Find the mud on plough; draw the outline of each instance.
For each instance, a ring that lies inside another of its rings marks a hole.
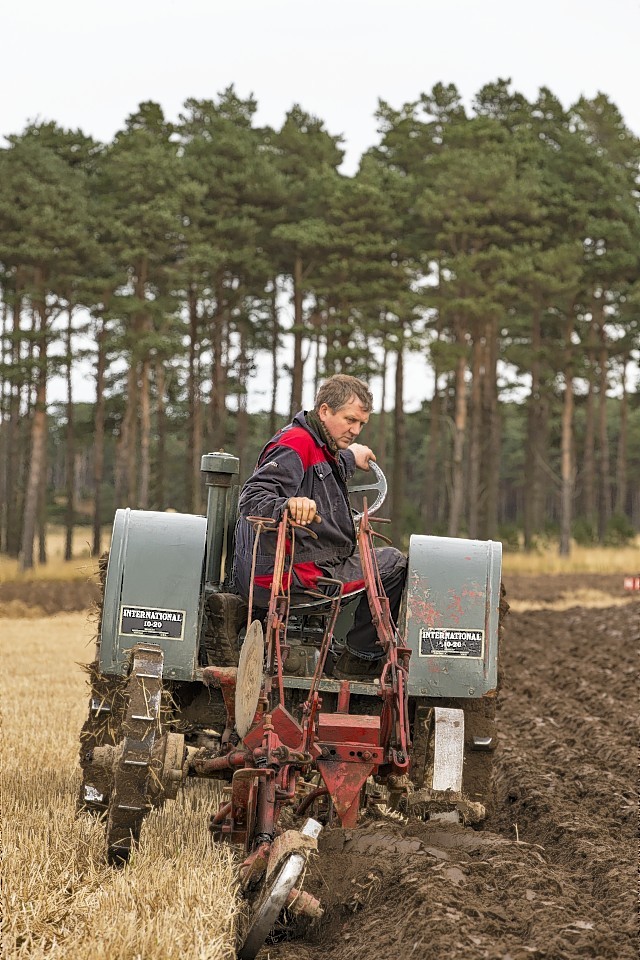
[[[481,545],[490,561],[473,561],[468,541],[446,541],[444,571],[465,559],[473,572],[444,576],[453,586],[439,598],[440,581],[426,569],[422,550],[445,538],[422,538],[410,549],[408,586],[402,612],[404,634],[393,621],[376,562],[373,523],[365,501],[357,535],[366,593],[382,654],[380,675],[374,681],[338,680],[330,676],[335,646],[346,633],[340,618],[354,619],[340,581],[327,579],[297,607],[284,583],[298,527],[286,512],[278,525],[253,517],[256,536],[277,536],[275,568],[268,609],[255,617],[251,595],[245,622],[239,623],[239,608],[211,583],[224,583],[221,569],[210,571],[216,538],[205,537],[204,557],[208,578],[199,596],[182,596],[170,611],[159,603],[163,585],[149,596],[138,572],[127,571],[122,549],[107,576],[98,665],[93,671],[90,710],[81,745],[83,806],[106,817],[107,857],[114,864],[126,863],[147,811],[175,795],[188,776],[224,780],[223,800],[209,823],[213,839],[243,847],[239,882],[250,906],[250,919],[237,953],[242,959],[255,957],[284,908],[293,916],[321,917],[323,905],[300,888],[306,865],[323,827],[355,827],[366,807],[383,804],[406,815],[480,822],[490,799],[490,765],[493,750],[499,590],[499,544]],[[136,558],[136,539],[150,538],[148,514],[119,511],[113,538]],[[231,636],[238,655],[234,664],[216,657],[215,630],[203,646],[208,612],[220,613],[221,606],[236,611],[226,619],[222,649],[228,650]],[[208,518],[233,515],[233,499],[210,503],[231,485],[215,484],[219,471],[211,470]],[[197,665],[175,659],[175,639],[187,639],[190,609],[199,652]],[[112,725],[103,722],[109,683],[119,706]],[[145,528],[136,534],[135,520]]]

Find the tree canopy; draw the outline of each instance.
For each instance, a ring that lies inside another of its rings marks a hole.
[[[265,436],[288,417],[302,405],[303,387],[337,371],[383,380],[383,405],[373,419],[369,441],[393,478],[392,531],[401,543],[413,530],[512,540],[519,529],[529,549],[553,527],[565,552],[574,536],[610,543],[640,527],[640,295],[639,140],[604,93],[565,108],[546,87],[531,102],[500,78],[481,89],[467,110],[454,85],[440,84],[398,109],[379,101],[379,141],[363,155],[355,176],[341,174],[342,140],[296,103],[277,130],[255,125],[257,102],[229,88],[211,100],[187,99],[177,123],[168,122],[159,103],[141,103],[109,144],[47,122],[30,124],[0,149],[0,548],[31,564],[38,529],[43,558],[45,521],[65,507],[67,529],[84,516],[93,521],[95,549],[114,506],[200,510],[199,455],[223,447],[238,453],[245,476]],[[420,410],[406,411],[408,357],[433,389]],[[94,381],[95,403],[75,402],[74,370]],[[53,376],[66,381],[66,403],[52,405],[48,391]]]

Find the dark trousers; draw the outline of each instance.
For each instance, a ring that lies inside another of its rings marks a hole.
[[[391,616],[396,623],[407,573],[407,558],[395,547],[382,547],[374,549],[383,588],[389,600]],[[377,633],[371,617],[371,613],[366,593],[364,593],[357,606],[354,617],[354,624],[346,638],[347,649],[355,655],[367,660],[379,659],[382,655],[382,650],[377,641]],[[364,579],[359,554],[357,550],[351,557],[333,562],[322,562],[321,569],[325,575],[345,583],[349,583]],[[270,590],[257,586],[254,591],[255,616],[260,616],[259,611],[266,612],[270,597]],[[236,577],[236,588],[243,597],[248,598],[249,586],[242,578]],[[292,600],[294,605],[303,588],[294,582],[292,589]]]
[[[391,617],[396,623],[407,573],[407,558],[395,547],[382,547],[374,549],[383,588],[389,600]],[[355,613],[353,626],[347,635],[346,641],[347,649],[356,656],[368,660],[379,659],[382,655],[382,650],[377,641],[377,633],[372,620],[368,599],[365,592],[359,602]],[[326,575],[347,583],[362,579],[363,575],[358,551],[354,555],[346,559],[331,564],[323,563],[322,568]]]

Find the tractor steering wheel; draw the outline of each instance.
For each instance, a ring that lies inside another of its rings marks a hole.
[[[382,470],[375,461],[369,460],[369,469],[374,473],[376,480],[372,483],[356,484],[348,486],[348,491],[350,495],[356,493],[362,495],[367,496],[368,506],[368,512],[370,515],[376,513],[382,505],[386,497],[387,491],[387,481],[385,475]],[[357,523],[361,520],[364,512],[356,510],[352,505],[354,521]],[[376,497],[370,504],[368,494],[372,491],[376,491]]]

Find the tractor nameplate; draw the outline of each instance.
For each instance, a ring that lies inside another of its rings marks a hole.
[[[419,656],[455,656],[477,658],[482,658],[484,654],[484,630],[474,629],[453,629],[421,628],[420,633],[420,643]]]
[[[126,636],[144,637],[183,640],[184,636],[185,610],[171,610],[159,608],[150,609],[145,607],[122,605],[120,615],[120,634]]]

